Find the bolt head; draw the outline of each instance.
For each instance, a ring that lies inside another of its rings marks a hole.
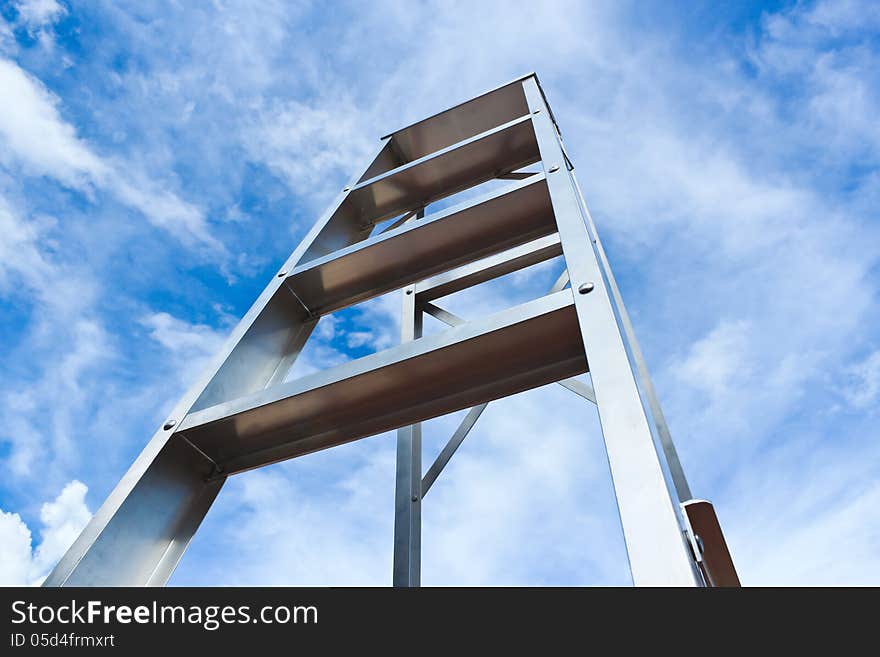
[[[343,192],[347,192],[350,191],[350,187],[345,187],[344,189],[343,187]]]
[[[411,502],[416,502],[418,501],[418,497],[416,496],[412,496],[411,500],[413,501]]]
[[[586,283],[582,284],[578,287],[578,292],[581,294],[587,294],[593,290],[595,286],[591,281]]]
[[[176,424],[176,421],[172,420],[170,420],[163,425],[163,429],[165,430],[169,430],[173,428]]]
[[[280,278],[286,276],[288,272],[286,271],[288,270],[284,270],[280,272],[279,272],[277,276]]]
[[[549,174],[555,172],[559,170],[559,166],[555,164],[548,169]]]
[[[408,295],[411,295],[413,292],[413,290],[411,289],[407,289],[405,293]]]

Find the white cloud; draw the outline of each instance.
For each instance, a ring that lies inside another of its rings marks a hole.
[[[0,19],[0,53],[5,54],[9,54],[15,51],[17,46],[11,25],[1,18]]]
[[[252,158],[265,163],[280,174],[295,192],[312,200],[319,194],[325,196],[340,176],[347,179],[353,175],[352,169],[361,166],[368,156],[373,138],[361,112],[347,102],[336,99],[332,101],[323,100],[314,105],[295,101],[254,108],[251,126],[245,130],[245,144]]]
[[[332,340],[335,335],[339,322],[336,316],[332,315],[326,315],[321,317],[315,329],[315,336],[323,341],[328,342]]]
[[[827,0],[811,3],[798,3],[786,11],[766,16],[767,31],[775,38],[785,38],[790,40],[799,38],[816,38],[816,32],[802,31],[807,28],[823,30],[825,35],[836,36],[868,31],[880,27],[880,9],[875,3],[856,0]]]
[[[880,23],[880,12],[876,3],[853,0],[827,0],[823,2],[798,3],[785,10],[765,16],[763,37],[752,53],[753,61],[765,76],[782,84],[798,81],[790,88],[786,111],[793,114],[792,126],[802,131],[804,141],[812,142],[818,133],[823,134],[824,148],[814,156],[833,164],[846,167],[856,159],[867,158],[877,165],[880,132],[874,119],[880,99],[876,78],[864,73],[878,68],[877,50],[867,46]]]
[[[29,223],[21,220],[1,195],[0,198],[0,290],[7,291],[20,282],[12,278],[19,275],[30,289],[38,290],[42,287],[40,283],[48,279],[53,268],[40,252],[39,245],[43,226],[38,222]]]
[[[37,573],[47,573],[64,554],[92,517],[84,499],[89,488],[75,479],[66,486],[54,501],[43,505],[40,512],[41,528],[41,541],[34,553],[33,563]]]
[[[367,345],[371,348],[378,351],[399,343],[400,329],[400,317],[402,305],[401,292],[395,291],[369,300],[355,307],[353,315],[353,322],[357,328],[347,335],[356,334],[355,340],[358,346]],[[366,332],[359,327],[367,327]]]
[[[57,218],[43,215],[26,216],[0,193],[0,292],[12,296],[24,290],[29,301],[36,301],[44,312],[37,317],[38,322],[58,320],[67,323],[82,319],[97,296],[100,287],[85,268],[65,262],[58,252],[58,242],[55,236],[58,226]]]
[[[880,446],[871,433],[875,419],[865,416],[854,428],[855,436],[843,435],[834,429],[802,423],[789,429],[791,435],[782,437],[743,467],[728,468],[727,482],[716,492],[716,507],[743,582],[748,585],[858,585],[877,584],[880,571],[875,564],[880,545],[880,513],[877,466],[880,461]],[[846,449],[840,449],[839,440],[846,440]],[[833,415],[832,422],[839,423],[839,417]]]
[[[54,501],[43,504],[40,513],[40,543],[33,549],[31,531],[17,513],[0,511],[0,586],[39,585],[87,524],[92,515],[84,501],[88,488],[76,479],[67,484]]]
[[[14,4],[19,14],[19,20],[32,29],[39,28],[57,21],[67,12],[66,8],[56,0],[17,0]]]
[[[767,522],[759,534],[751,535],[752,542],[736,541],[741,547],[736,557],[746,585],[757,586],[877,586],[880,581],[880,572],[875,566],[880,543],[880,486],[874,484],[865,489],[858,487],[850,493],[826,500],[809,516],[800,518],[798,523],[775,522],[764,513],[760,514]],[[762,537],[770,535],[776,543],[773,550],[761,549]],[[767,505],[770,500],[755,500],[756,505]],[[810,487],[817,486],[815,481],[803,482]],[[787,503],[785,498],[777,500],[783,504]],[[783,517],[791,511],[784,508]]]
[[[37,459],[51,455],[49,463],[70,464],[78,457],[73,443],[79,411],[89,404],[88,376],[114,355],[113,347],[102,323],[95,318],[91,308],[99,288],[87,273],[58,262],[52,251],[51,234],[55,221],[48,217],[22,218],[0,195],[0,294],[27,299],[36,309],[31,328],[31,361],[45,355],[52,365],[45,370],[32,366],[27,386],[6,386],[0,393],[0,417],[3,421],[0,436],[13,446],[5,460],[13,475],[24,476],[30,473]]]
[[[150,336],[175,355],[181,357],[193,356],[202,357],[217,352],[225,337],[215,329],[205,324],[192,324],[164,312],[158,312],[142,318],[142,324],[150,329]]]
[[[213,550],[221,549],[240,564],[235,573],[206,572],[207,577],[219,577],[222,582],[303,585],[383,585],[387,569],[377,565],[391,562],[386,546],[389,542],[390,517],[382,507],[387,498],[387,487],[365,487],[356,492],[344,490],[345,482],[359,475],[370,479],[387,471],[388,452],[373,455],[352,473],[337,477],[327,477],[318,488],[301,483],[278,468],[255,472],[229,482],[222,493],[223,499],[218,502],[215,518],[234,513],[237,522]],[[323,503],[311,503],[317,496]],[[192,547],[198,553],[201,542]]]
[[[323,316],[291,369],[284,379],[290,381],[312,373],[338,365],[351,359],[351,355],[344,352],[332,345],[334,338],[341,337],[348,349],[359,349],[365,347],[372,351],[379,351],[398,343],[399,325],[400,292],[394,292],[366,301],[352,309],[347,309],[335,314]]]
[[[109,175],[108,167],[86,144],[77,138],[74,128],[63,120],[57,110],[58,100],[37,80],[26,73],[11,61],[0,58],[0,87],[3,91],[0,113],[0,135],[4,139],[8,154],[13,154],[23,162],[29,172],[36,175],[47,174],[56,178],[66,185],[82,189],[93,182],[100,183]]]
[[[52,349],[55,360],[51,369],[38,373],[25,388],[7,388],[3,392],[0,416],[3,420],[2,438],[10,443],[13,449],[5,461],[12,474],[21,477],[32,474],[37,461],[42,461],[41,474],[47,478],[55,473],[55,469],[64,469],[77,463],[81,454],[76,441],[84,414],[96,401],[98,387],[91,385],[90,377],[105,363],[115,356],[114,348],[103,326],[89,319],[80,319],[72,322],[65,336],[70,342],[64,342],[61,354]]]
[[[132,171],[124,163],[106,160],[95,154],[89,145],[78,137],[74,128],[62,118],[58,110],[59,100],[38,80],[9,60],[0,58],[0,138],[6,147],[0,157],[7,167],[18,161],[29,175],[49,175],[66,186],[78,189],[91,196],[96,188],[107,189],[122,202],[140,211],[151,223],[167,231],[189,246],[200,245],[219,253],[224,251],[222,244],[209,234],[205,219],[197,208],[157,185],[148,176]]]
[[[109,178],[108,187],[122,202],[140,211],[155,226],[175,236],[186,246],[202,245],[220,254],[226,254],[225,248],[216,238],[211,235],[204,217],[199,209],[170,192],[161,188],[142,175],[136,175],[129,179],[114,175]]]
[[[32,558],[31,543],[31,533],[18,514],[0,511],[0,585],[9,586],[27,584],[31,583]]]
[[[373,331],[353,331],[346,334],[346,343],[349,348],[359,348],[373,343],[374,339]]]
[[[706,336],[695,343],[676,370],[677,375],[695,388],[704,390],[713,395],[722,395],[731,387],[739,388],[737,378],[750,375],[752,350],[749,343],[752,338],[748,323],[741,321],[734,322],[723,321]]]
[[[227,331],[209,326],[205,324],[191,323],[173,316],[165,312],[157,312],[143,317],[140,323],[149,330],[149,336],[170,353],[172,366],[167,370],[176,372],[180,388],[184,388],[188,384],[206,368],[211,360],[219,351],[227,337]]]
[[[851,383],[844,391],[845,396],[851,405],[859,409],[866,409],[876,403],[880,394],[880,350],[875,350],[861,362],[847,368],[845,373],[849,375]]]

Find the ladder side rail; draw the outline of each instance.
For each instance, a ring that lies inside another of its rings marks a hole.
[[[175,405],[164,422],[44,582],[44,586],[163,585],[169,577],[225,480],[213,464],[184,441],[174,438],[175,427],[191,410],[262,315],[283,284],[283,276],[273,278],[232,332],[209,366]],[[348,195],[344,190],[288,258],[281,271],[289,271],[307,255]],[[276,343],[274,356],[278,362],[287,356],[288,344],[278,353]],[[369,164],[377,158],[388,141],[384,138]],[[266,384],[276,377],[277,361],[268,374]],[[359,176],[353,176],[349,185],[353,185]]]
[[[582,219],[579,201],[549,110],[536,80],[532,77],[523,82],[534,124],[566,264],[571,278],[576,310],[594,389],[634,585],[694,586],[702,582],[687,545],[677,506],[670,497],[660,456],[656,449],[646,413],[617,322],[609,293],[585,223]]]

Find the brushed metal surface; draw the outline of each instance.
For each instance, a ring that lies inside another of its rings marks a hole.
[[[570,290],[564,290],[535,301],[326,370],[188,415],[180,425],[180,432],[229,472],[307,453],[410,424],[585,372],[587,368]]]
[[[543,174],[537,175],[499,191],[425,217],[305,264],[288,274],[286,284],[313,314],[324,314],[401,287],[407,283],[423,279],[555,232],[555,223]]]
[[[406,162],[414,160],[491,129],[498,125],[515,119],[528,113],[528,107],[521,83],[517,80],[486,93],[392,133],[390,141],[399,157]],[[369,171],[364,179],[378,174],[373,171]]]

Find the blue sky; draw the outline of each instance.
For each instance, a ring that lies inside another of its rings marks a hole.
[[[694,493],[715,503],[744,584],[880,584],[880,334],[877,311],[880,179],[880,4],[853,0],[759,3],[375,2],[162,2],[19,0],[0,5],[0,583],[40,582],[134,459],[173,403],[382,134],[534,69],[539,73],[616,272]],[[627,584],[629,577],[595,410],[556,385],[493,403],[423,503],[424,584]],[[230,479],[172,579],[172,584],[386,584],[390,582],[394,468],[394,437],[385,435]],[[399,298],[391,294],[323,320],[296,373],[337,363],[396,343]],[[560,264],[552,263],[443,302],[467,318],[534,297],[551,285]],[[457,423],[458,414],[426,423],[425,468]]]

